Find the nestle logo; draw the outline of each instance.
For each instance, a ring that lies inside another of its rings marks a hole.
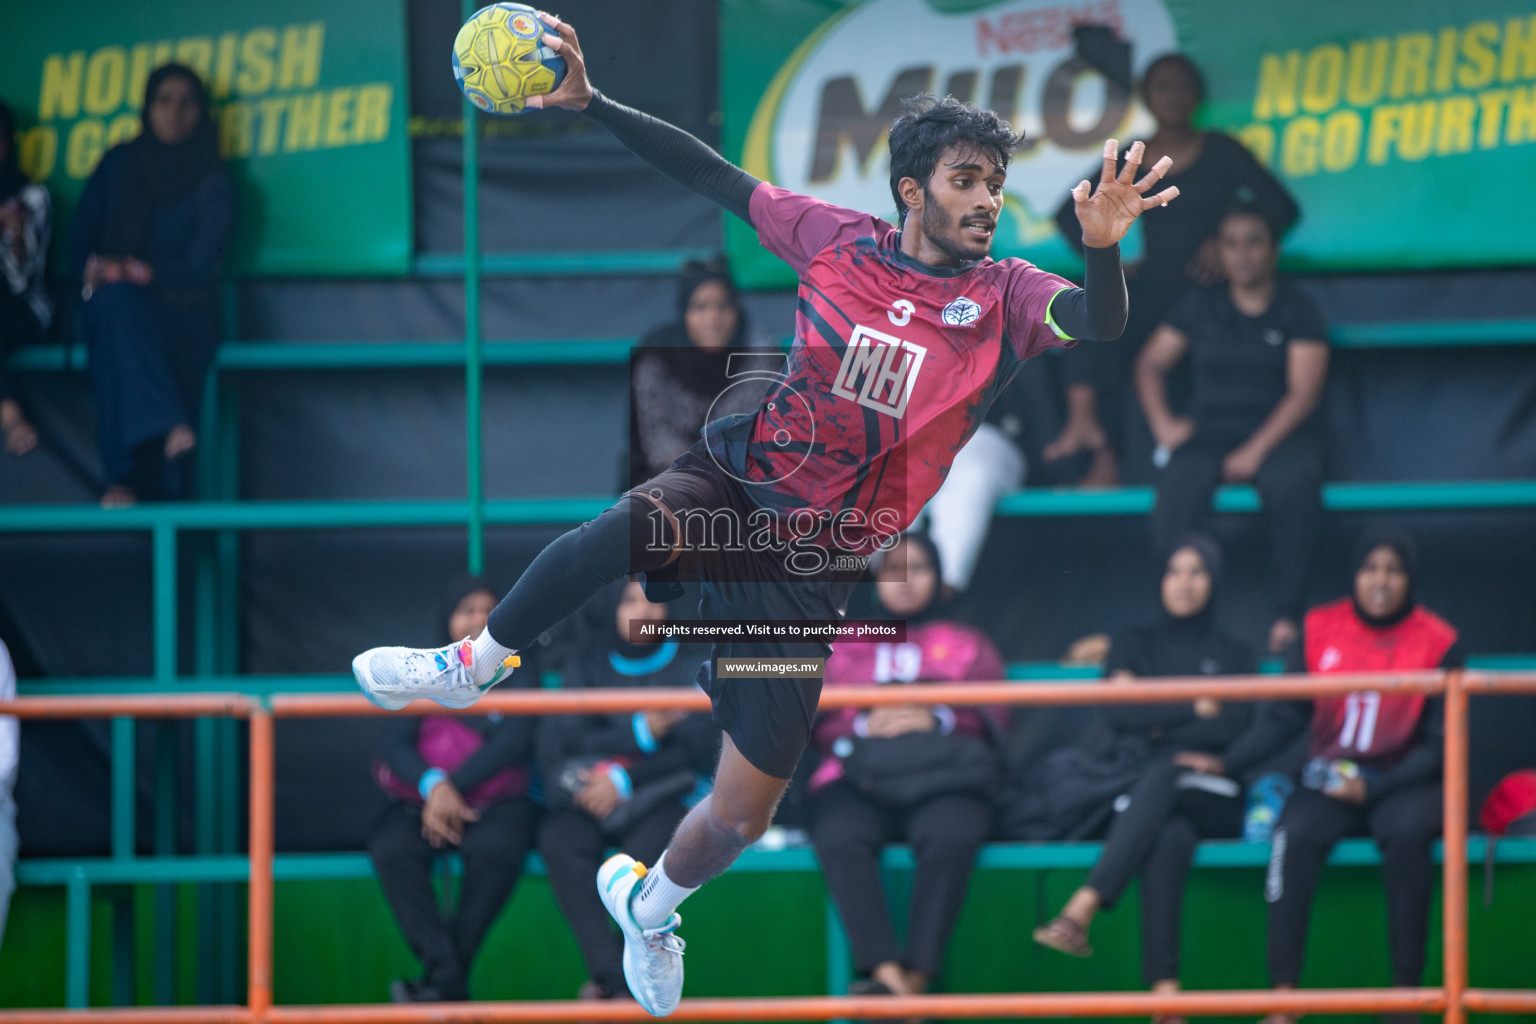
[[[1034,52],[1040,50],[1065,48],[1071,45],[1073,27],[1084,24],[1107,25],[1120,34],[1124,28],[1120,0],[1098,0],[1088,3],[1006,13],[994,19],[978,18],[976,24],[978,54],[984,57],[994,53]]]

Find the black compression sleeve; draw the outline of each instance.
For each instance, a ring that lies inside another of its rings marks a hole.
[[[1055,322],[1069,337],[1080,340],[1107,341],[1116,339],[1123,333],[1128,315],[1128,299],[1118,245],[1105,248],[1086,247],[1084,251],[1085,263],[1084,287],[1060,293],[1053,302],[1050,313]]]
[[[629,149],[680,184],[714,201],[750,225],[750,197],[760,181],[722,157],[702,141],[677,127],[611,100],[595,90],[592,99],[583,113],[604,126]]]

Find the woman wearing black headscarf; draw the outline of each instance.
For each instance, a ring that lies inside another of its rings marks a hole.
[[[678,280],[676,321],[651,330],[643,339],[632,357],[630,390],[629,485],[635,485],[662,473],[676,456],[695,444],[707,419],[752,410],[763,390],[740,385],[727,389],[731,354],[768,344],[749,329],[746,313],[724,259],[709,261],[690,261],[683,266]]]
[[[169,63],[153,71],[146,84],[141,135],[108,151],[86,185],[71,233],[71,256],[83,282],[84,317],[97,403],[98,437],[107,488],[101,503],[107,507],[131,504],[137,499],[174,496],[184,485],[174,463],[196,446],[195,423],[205,378],[219,341],[218,283],[233,216],[233,185],[218,155],[218,140],[207,93],[197,73],[182,65]]]
[[[51,226],[51,203],[47,188],[30,180],[19,166],[14,114],[6,104],[0,102],[0,424],[6,450],[15,457],[29,453],[36,445],[38,436],[17,402],[5,364],[9,353],[17,347],[38,341],[51,321],[52,306],[43,284]]]
[[[1431,845],[1442,829],[1443,700],[1422,695],[1389,695],[1366,690],[1345,696],[1266,705],[1247,734],[1227,754],[1225,770],[1242,772],[1310,724],[1307,765],[1274,830],[1265,896],[1269,903],[1268,964],[1272,985],[1292,989],[1299,980],[1311,903],[1322,867],[1335,842],[1348,835],[1372,834],[1380,847],[1387,898],[1392,985],[1410,987],[1421,985],[1434,874]],[[1288,670],[1311,673],[1411,671],[1462,667],[1466,660],[1455,628],[1417,602],[1414,591],[1418,565],[1417,545],[1409,535],[1394,530],[1366,534],[1355,548],[1352,595],[1309,611]],[[1294,1019],[1275,1014],[1271,1024]]]
[[[1058,917],[1035,931],[1037,942],[1073,955],[1088,956],[1087,929],[1100,909],[1112,908],[1134,877],[1141,875],[1143,973],[1147,984],[1159,992],[1178,990],[1179,926],[1184,882],[1199,838],[1237,837],[1242,825],[1242,788],[1229,778],[1197,772],[1243,733],[1252,716],[1246,703],[1221,704],[1208,698],[1189,703],[1105,706],[1100,713],[1121,744],[1128,740],[1142,745],[1149,765],[1127,792],[1116,800],[1100,859]],[[1254,652],[1216,626],[1215,609],[1223,572],[1220,548],[1208,537],[1190,534],[1175,545],[1160,581],[1158,621],[1115,636],[1104,668],[1110,679],[1249,674],[1256,670]]]
[[[1113,343],[1065,349],[1063,371],[1067,381],[1068,420],[1057,439],[1043,450],[1047,464],[1086,452],[1093,457],[1084,485],[1104,486],[1119,482],[1119,458],[1128,453],[1135,413],[1130,400],[1131,368],[1138,350],[1169,307],[1190,284],[1210,284],[1225,275],[1214,240],[1223,211],[1236,202],[1252,204],[1264,213],[1278,240],[1299,217],[1299,208],[1286,189],[1236,138],[1195,125],[1195,116],[1206,94],[1204,77],[1189,56],[1168,52],[1150,62],[1140,84],[1141,99],[1156,121],[1156,130],[1146,142],[1143,167],[1163,156],[1172,157],[1174,169],[1164,183],[1176,184],[1187,203],[1168,206],[1169,216],[1144,221],[1142,259],[1126,269],[1131,315],[1123,334]],[[1055,214],[1063,239],[1081,252],[1081,231],[1072,201],[1063,202]]]
[[[528,795],[535,719],[528,716],[464,716],[434,715],[400,721],[373,767],[376,782],[393,798],[368,840],[368,849],[389,906],[423,972],[419,980],[396,979],[390,987],[395,1003],[468,999],[467,982],[475,956],[490,925],[510,898],[533,840],[539,811]],[[466,576],[452,582],[446,590],[440,618],[452,640],[479,633],[500,592],[482,577]],[[450,847],[460,853],[464,871],[456,912],[445,914],[439,906],[430,875],[437,853]],[[520,674],[530,682],[538,678],[537,669]]]

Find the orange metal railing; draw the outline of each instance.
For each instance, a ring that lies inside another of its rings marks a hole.
[[[822,707],[918,703],[1037,706],[1079,704],[1181,702],[1203,697],[1248,701],[1341,695],[1363,689],[1445,695],[1443,926],[1443,982],[1440,988],[1371,988],[1282,991],[1041,993],[864,997],[685,999],[672,1018],[681,1021],[745,1021],[897,1018],[1068,1017],[1171,1015],[1201,1016],[1264,1013],[1442,1013],[1447,1024],[1465,1024],[1466,1013],[1536,1013],[1536,991],[1469,989],[1467,945],[1468,700],[1473,695],[1536,694],[1536,673],[1424,672],[1420,673],[1175,679],[1152,682],[1050,684],[983,683],[836,688],[823,693]],[[114,697],[30,697],[0,704],[0,712],[25,718],[182,717],[231,716],[250,720],[248,998],[245,1006],[0,1011],[0,1024],[122,1024],[232,1022],[243,1024],[411,1024],[454,1021],[513,1022],[637,1021],[650,1019],[637,1005],[539,1001],[357,1006],[276,1006],[272,1005],[274,761],[274,719],[382,714],[359,696],[299,694],[260,699],[221,694],[157,694]],[[549,714],[576,711],[632,711],[666,707],[707,710],[708,698],[692,689],[510,690],[489,694],[467,713]],[[400,714],[439,714],[445,709],[420,701]]]

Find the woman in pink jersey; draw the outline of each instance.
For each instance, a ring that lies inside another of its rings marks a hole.
[[[1387,899],[1392,985],[1421,985],[1433,882],[1432,844],[1442,829],[1443,704],[1422,695],[1390,696],[1368,691],[1341,697],[1268,705],[1251,730],[1232,747],[1224,761],[1227,774],[1241,773],[1310,723],[1308,761],[1295,794],[1289,798],[1274,833],[1265,894],[1270,905],[1267,958],[1272,985],[1291,989],[1299,983],[1310,908],[1322,866],[1335,843],[1344,836],[1370,834],[1380,846]],[[1295,647],[1289,671],[1315,673],[1403,671],[1461,667],[1465,662],[1456,629],[1415,601],[1416,544],[1403,533],[1381,532],[1366,536],[1356,549],[1353,595],[1312,609],[1305,617],[1302,639]],[[1265,1024],[1292,1024],[1290,1015],[1272,1015]]]
[[[914,994],[924,992],[940,965],[961,906],[977,853],[991,829],[990,797],[995,773],[992,739],[998,716],[968,707],[896,705],[867,710],[845,708],[820,715],[812,738],[823,759],[810,780],[811,834],[830,892],[848,932],[859,977],[852,987],[853,994]],[[994,681],[1003,678],[1004,666],[994,644],[980,631],[942,616],[939,554],[929,537],[908,533],[883,559],[875,576],[876,601],[886,615],[907,621],[905,643],[839,643],[826,665],[825,686],[927,682]],[[916,859],[907,947],[903,953],[891,922],[880,879],[879,856],[884,844],[904,840],[912,845]]]

